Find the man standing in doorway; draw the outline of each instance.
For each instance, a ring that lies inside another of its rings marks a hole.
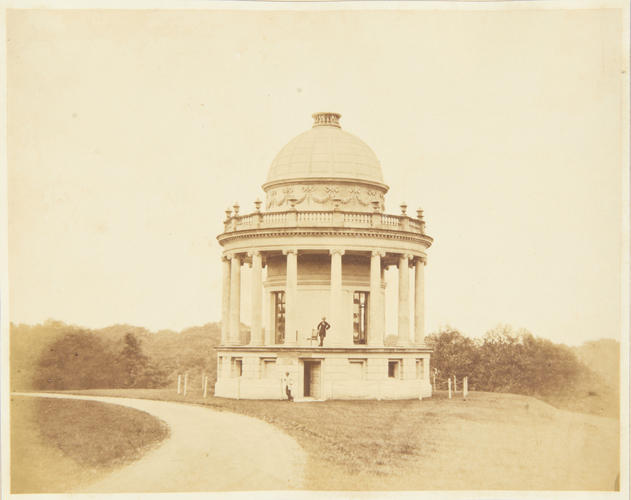
[[[326,318],[324,315],[321,322],[317,325],[318,334],[320,341],[319,347],[323,347],[323,341],[326,335],[326,330],[330,329],[330,324],[326,322]]]

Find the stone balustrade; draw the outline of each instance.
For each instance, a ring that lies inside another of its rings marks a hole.
[[[289,210],[281,212],[257,212],[242,215],[236,214],[228,216],[224,222],[225,233],[229,232],[263,228],[308,227],[324,227],[373,228],[404,231],[421,234],[425,234],[425,222],[421,219],[412,218],[406,215],[395,215],[379,213],[333,211],[305,211]]]

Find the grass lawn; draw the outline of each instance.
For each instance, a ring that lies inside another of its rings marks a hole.
[[[282,429],[297,440],[308,454],[307,483],[309,489],[392,490],[465,489],[565,490],[613,490],[619,469],[619,433],[618,420],[559,410],[534,398],[507,394],[472,392],[466,402],[460,398],[448,400],[443,392],[426,401],[334,401],[303,403],[272,401],[233,400],[190,394],[185,397],[165,388],[161,390],[108,390],[72,391],[77,393],[167,400],[206,405],[218,410],[240,413],[260,418]]]
[[[11,493],[45,493],[68,492],[80,485],[100,478],[116,467],[137,459],[148,449],[168,436],[168,427],[157,419],[143,412],[128,408],[89,401],[37,398],[13,396],[11,402]]]

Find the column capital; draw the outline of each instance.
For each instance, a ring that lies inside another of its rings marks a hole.
[[[249,257],[251,258],[256,256],[257,257],[261,256],[261,252],[257,250],[247,251],[248,258]]]
[[[230,252],[225,254],[222,256],[222,260],[224,258],[229,261],[237,259],[242,265],[243,261],[243,256],[238,252]]]
[[[423,256],[415,256],[414,259],[414,263],[422,263],[423,265],[427,265],[427,257]]]
[[[224,262],[230,262],[232,258],[232,255],[230,254],[223,254],[221,257],[221,261]]]
[[[283,256],[284,255],[294,254],[297,255],[298,251],[297,249],[283,249],[282,252]]]
[[[372,250],[371,252],[371,256],[374,257],[379,256],[380,258],[384,258],[386,254],[386,252],[382,250],[376,249],[378,250]]]
[[[398,266],[399,268],[402,263],[403,265],[407,264],[408,267],[411,268],[414,266],[415,258],[417,257],[412,254],[408,253],[401,253],[403,254],[399,254],[399,262]]]
[[[237,260],[242,266],[243,262],[243,256],[237,252],[234,252],[226,254],[226,258],[229,260]]]
[[[341,256],[345,254],[345,250],[337,248],[335,248],[329,250],[330,255],[333,255],[338,254]]]

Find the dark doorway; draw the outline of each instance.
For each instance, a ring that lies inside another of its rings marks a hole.
[[[303,393],[304,397],[312,397],[318,399],[320,398],[321,374],[321,362],[318,361],[304,360],[304,382]]]

